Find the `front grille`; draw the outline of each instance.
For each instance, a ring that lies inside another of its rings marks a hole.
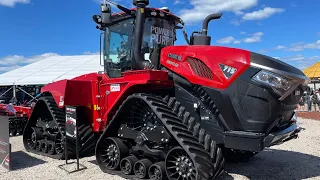
[[[198,59],[190,57],[188,57],[187,61],[190,65],[191,68],[195,75],[208,79],[213,80],[213,74],[212,72],[207,65]]]

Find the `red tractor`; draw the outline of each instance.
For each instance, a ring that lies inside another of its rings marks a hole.
[[[63,80],[46,85],[42,89],[42,97],[38,99],[24,132],[24,145],[28,151],[58,159],[63,159],[66,150],[70,159],[76,156],[75,142],[67,136],[65,126],[65,106],[76,106],[77,112],[80,142],[80,156],[88,156],[95,152],[97,163],[103,172],[121,171],[126,175],[131,175],[140,178],[161,179],[213,179],[219,176],[223,170],[225,160],[243,160],[253,156],[267,147],[279,144],[297,137],[299,130],[294,110],[309,80],[300,70],[270,57],[244,50],[210,45],[211,37],[207,35],[209,20],[221,18],[221,14],[214,14],[205,18],[201,32],[194,32],[189,40],[187,33],[183,33],[188,45],[182,46],[173,46],[176,39],[176,30],[182,29],[183,21],[167,9],[147,8],[150,0],[133,0],[135,8],[131,9],[115,4],[123,13],[112,13],[110,4],[101,5],[102,14],[92,16],[103,35],[103,56],[104,72],[87,74],[68,80]],[[65,140],[69,143],[68,149],[63,149]]]

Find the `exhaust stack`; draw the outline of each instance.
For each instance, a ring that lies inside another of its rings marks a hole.
[[[154,67],[150,62],[145,60],[143,54],[142,56],[142,51],[141,49],[142,45],[144,28],[145,16],[145,8],[148,4],[149,6],[149,0],[134,0],[133,3],[137,8],[136,14],[136,18],[134,36],[134,44],[132,65],[133,69],[141,70],[142,69],[153,69]]]
[[[193,41],[193,45],[210,45],[211,43],[211,36],[209,36],[207,35],[208,31],[208,25],[211,20],[220,19],[222,15],[222,13],[218,13],[216,14],[212,14],[208,16],[204,19],[202,28],[201,35],[197,36],[194,37]]]

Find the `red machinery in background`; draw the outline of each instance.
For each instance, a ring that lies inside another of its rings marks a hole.
[[[32,112],[32,108],[31,107],[19,106],[15,106],[11,104],[0,104],[0,115],[3,116],[9,116],[9,130],[10,136],[22,135],[24,128]]]

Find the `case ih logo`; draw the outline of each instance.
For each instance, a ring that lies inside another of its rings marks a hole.
[[[182,60],[182,56],[180,55],[173,54],[169,53],[168,56],[170,58],[180,61]]]
[[[236,68],[222,64],[219,64],[220,68],[227,79],[231,78],[232,76],[237,70]]]

